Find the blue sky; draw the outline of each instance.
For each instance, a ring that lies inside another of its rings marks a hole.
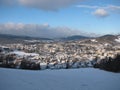
[[[21,35],[25,35],[24,32],[28,32],[27,33],[28,36],[32,34],[31,30],[29,35],[29,30],[27,31],[25,31],[26,27],[26,25],[32,25],[33,23],[33,27],[31,27],[32,30],[36,29],[36,26],[37,24],[41,28],[37,28],[41,30],[35,30],[37,34],[38,37],[40,35],[37,33],[43,34],[43,36],[51,34],[50,37],[54,34],[56,34],[55,37],[58,36],[60,37],[78,34],[90,33],[103,34],[115,34],[120,33],[120,0],[65,0],[39,0],[0,0],[0,33],[14,34]],[[13,30],[9,29],[9,27],[13,27],[11,28],[13,29],[17,26],[18,28],[21,24],[22,29],[17,28],[17,30]],[[59,33],[64,35],[62,36],[57,34],[60,34]]]

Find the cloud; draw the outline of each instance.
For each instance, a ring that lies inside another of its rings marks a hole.
[[[75,7],[83,8],[94,9],[99,8],[99,6],[95,6],[85,5],[78,5]]]
[[[97,6],[85,5],[76,5],[76,7],[83,8],[96,9],[100,8],[104,9],[115,10],[120,10],[120,6],[114,5],[101,6]]]
[[[17,1],[18,0],[0,0],[0,6],[12,6],[16,5]]]
[[[93,14],[91,15],[94,15],[98,17],[106,17],[110,15],[110,13],[115,13],[120,12],[120,6],[113,5],[101,6],[97,6],[83,5],[78,5],[75,7],[82,8],[93,9],[95,11],[91,13]]]
[[[104,9],[98,9],[94,12],[93,13],[94,15],[98,17],[105,17],[109,16],[108,12]]]
[[[115,13],[120,14],[120,6],[110,5],[107,7],[105,8],[111,12]]]
[[[0,6],[14,6],[18,5],[23,6],[30,8],[34,8],[47,11],[56,11],[62,8],[68,7],[84,0],[0,0]]]
[[[78,30],[74,30],[67,27],[52,27],[48,24],[47,23],[43,24],[31,24],[15,23],[3,23],[5,24],[0,24],[0,33],[5,34],[20,35],[26,36],[39,37],[50,38],[54,38],[65,37],[75,35],[83,35],[83,32],[81,32]]]
[[[19,2],[20,4],[25,6],[28,7],[35,8],[48,11],[55,11],[61,9],[59,8],[64,8],[74,4],[83,0],[19,0]]]
[[[111,10],[120,10],[120,6],[111,5],[107,5],[109,6],[103,7],[103,8]]]

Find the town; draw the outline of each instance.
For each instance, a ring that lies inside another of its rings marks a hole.
[[[50,41],[52,40],[44,41],[40,41],[32,40],[34,41],[25,40],[26,43],[18,43],[8,44],[4,44],[0,46],[0,67],[16,68],[23,69],[41,70],[46,69],[60,69],[79,68],[92,67],[97,63],[99,63],[102,59],[109,58],[115,58],[116,55],[120,54],[120,46],[119,44],[101,43],[94,39],[90,39],[89,41],[91,42],[87,43],[88,40],[84,40],[68,41]]]

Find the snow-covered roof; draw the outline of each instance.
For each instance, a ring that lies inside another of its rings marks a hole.
[[[91,42],[99,42],[95,39],[91,39]]]

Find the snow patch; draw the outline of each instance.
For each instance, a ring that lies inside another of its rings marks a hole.
[[[117,39],[115,39],[115,41],[120,43],[120,37],[119,35]]]
[[[32,43],[39,42],[41,41],[39,40],[23,40],[26,42]]]
[[[22,51],[15,51],[11,52],[11,54],[15,54],[19,56],[38,56],[40,54],[34,53],[26,53]]]
[[[91,42],[99,42],[95,39],[91,39]]]

